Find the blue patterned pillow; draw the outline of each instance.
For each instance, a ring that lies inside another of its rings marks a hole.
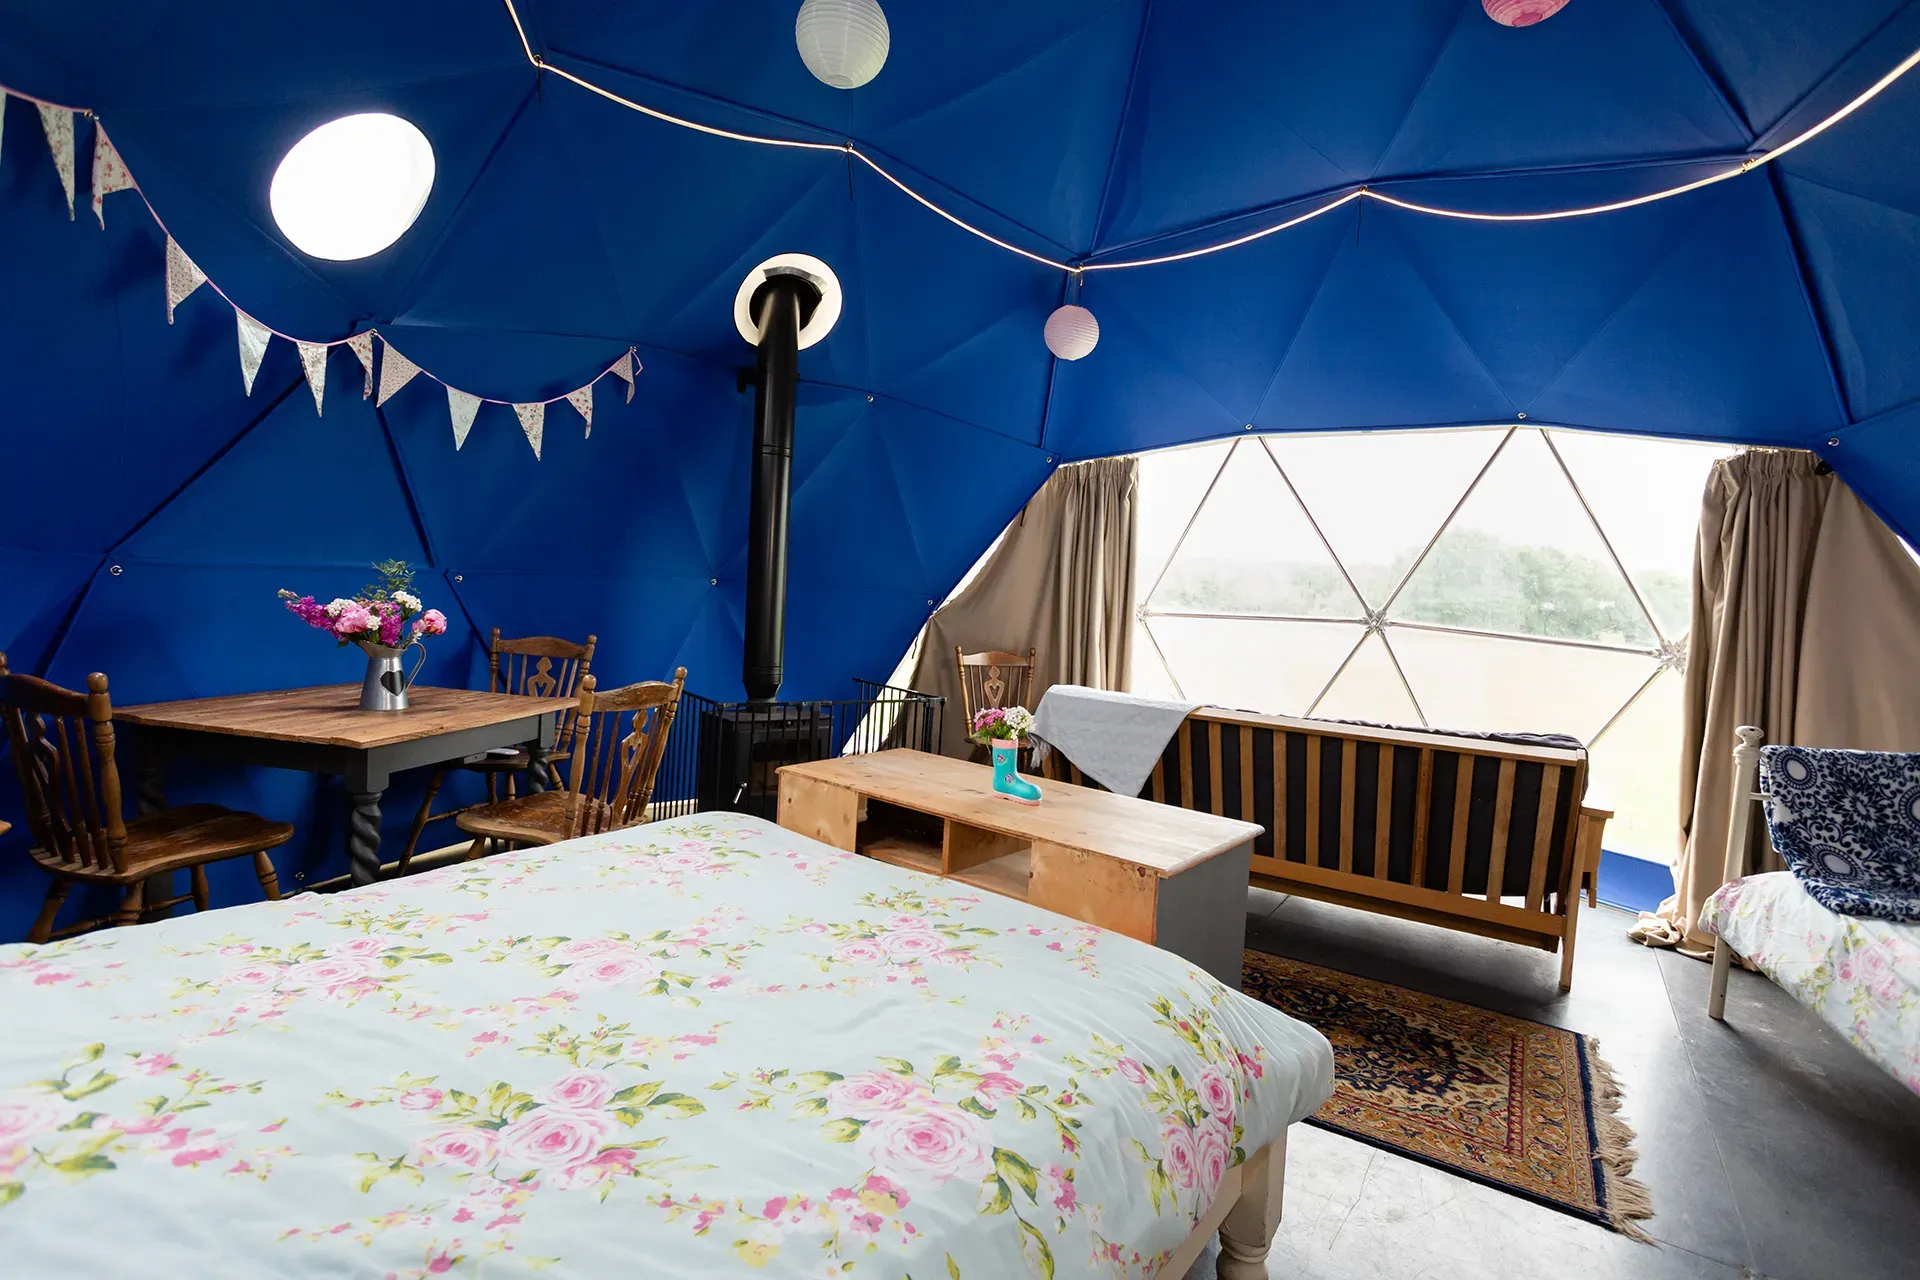
[[[1814,900],[1836,913],[1897,921],[1920,921],[1920,754],[1911,754],[1778,746],[1762,748],[1761,777],[1772,843]]]

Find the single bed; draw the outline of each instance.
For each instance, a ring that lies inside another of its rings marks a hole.
[[[1762,731],[1754,726],[1736,728],[1733,797],[1724,864],[1726,883],[1703,903],[1698,927],[1716,937],[1709,1000],[1710,1017],[1724,1019],[1727,983],[1733,956],[1744,957],[1909,1089],[1920,1095],[1920,925],[1836,911],[1818,901],[1792,870],[1744,876],[1754,813],[1769,800],[1761,769]],[[1851,833],[1867,831],[1880,819],[1870,787],[1834,816],[1822,806],[1775,815],[1803,827],[1826,826],[1826,844],[1814,852],[1829,854],[1840,868],[1846,868]],[[1913,800],[1896,789],[1895,825],[1912,815]],[[1801,849],[1800,837],[1790,837],[1784,854],[1791,865]],[[1851,905],[1844,890],[1834,905]]]
[[[965,1277],[1181,1274],[1223,1219],[1222,1276],[1260,1277],[1278,1210],[1286,1130],[1331,1094],[1333,1057],[1324,1037],[1159,950],[1043,911],[847,854],[750,817],[698,814],[324,897],[310,895],[37,946],[0,946],[0,1247],[14,1276],[158,1275],[711,1277],[716,1275]]]
[[[1920,925],[1837,914],[1816,901],[1789,871],[1751,875],[1723,886],[1704,905],[1699,924],[1749,961],[1909,1089],[1920,1094]]]

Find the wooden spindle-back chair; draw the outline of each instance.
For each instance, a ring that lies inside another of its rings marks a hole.
[[[990,651],[968,654],[956,646],[956,656],[967,728],[970,733],[974,716],[982,709],[1030,706],[1037,649],[1032,649],[1024,656],[1012,652]]]
[[[502,639],[499,627],[492,628],[488,652],[489,692],[555,699],[575,699],[581,679],[588,677],[598,637],[589,633],[584,644],[547,636]],[[517,792],[516,777],[531,766],[526,750],[490,753],[478,759],[446,763],[433,770],[395,873],[404,874],[415,854],[421,834],[429,823],[458,815],[457,808],[433,813],[431,808],[449,771],[462,770],[481,773],[485,778],[488,804],[498,803],[503,797],[512,798]],[[576,709],[571,705],[556,718],[556,731],[546,759],[550,769],[569,760],[572,750]]]
[[[678,668],[671,682],[649,681],[605,691],[598,690],[594,676],[582,677],[574,719],[573,754],[567,789],[529,794],[462,811],[457,820],[459,827],[475,837],[468,856],[480,856],[492,842],[514,845],[546,844],[634,825],[644,820],[686,679],[686,668]]]
[[[122,900],[114,915],[60,930],[62,936],[106,924],[129,925],[191,899],[198,910],[208,909],[205,864],[250,854],[266,897],[278,899],[277,877],[266,851],[285,843],[293,835],[293,826],[215,805],[180,806],[125,820],[108,679],[103,673],[90,674],[85,694],[34,677],[11,674],[0,652],[0,713],[22,791],[32,844],[29,855],[54,878],[41,910],[28,935],[29,942],[44,942],[53,936],[53,923],[73,883],[102,884],[120,889]],[[184,868],[191,871],[190,893],[150,904],[144,900],[147,877]]]

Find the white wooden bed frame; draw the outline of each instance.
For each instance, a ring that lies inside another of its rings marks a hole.
[[[1729,816],[1728,837],[1723,866],[1723,884],[1745,876],[1753,809],[1766,798],[1758,789],[1758,769],[1763,732],[1759,727],[1741,726],[1736,729],[1737,742],[1733,751],[1734,763],[1733,806]],[[1725,940],[1716,936],[1713,955],[1708,1011],[1711,1018],[1724,1021],[1726,994],[1733,951]]]
[[[1268,1280],[1267,1259],[1281,1219],[1285,1163],[1286,1132],[1270,1145],[1250,1154],[1245,1163],[1227,1172],[1212,1207],[1160,1271],[1161,1280],[1181,1280],[1203,1252],[1217,1230],[1221,1248],[1216,1270],[1217,1280]]]

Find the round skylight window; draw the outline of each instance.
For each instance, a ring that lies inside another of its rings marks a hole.
[[[270,190],[270,209],[282,233],[300,250],[319,259],[349,260],[367,257],[392,245],[415,221],[431,191],[435,170],[433,150],[423,132],[404,119],[383,112],[345,116],[314,129],[290,149],[275,171]]]

